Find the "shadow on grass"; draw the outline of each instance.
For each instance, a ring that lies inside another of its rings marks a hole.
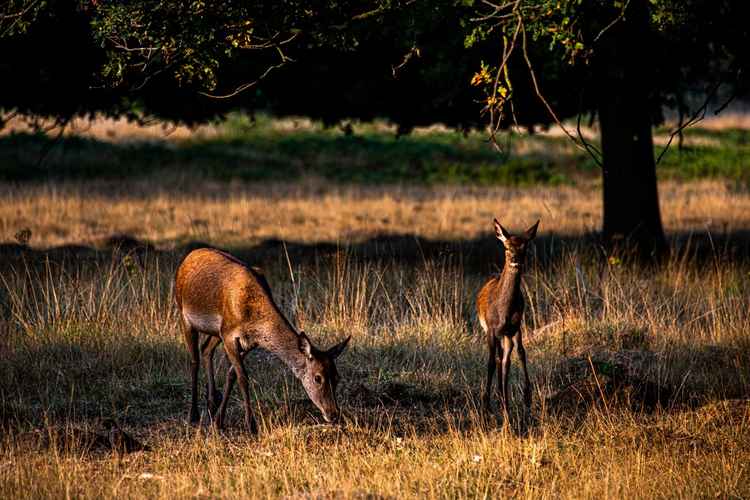
[[[185,421],[188,392],[187,353],[174,338],[160,342],[132,337],[126,342],[118,341],[114,332],[65,338],[14,338],[9,326],[0,345],[2,355],[0,399],[0,420],[5,428],[37,427],[47,422],[89,422],[112,417],[129,426],[142,429],[159,423],[177,425]],[[414,344],[396,341],[380,347],[357,346],[344,363],[343,376],[348,378],[341,390],[341,402],[359,425],[402,432],[431,433],[467,429],[477,425],[500,426],[498,419],[478,419],[478,398],[483,382],[484,353],[478,356],[475,351],[445,350],[436,344],[428,355],[440,357],[464,378],[454,380],[456,385],[417,383],[394,374],[417,369],[412,364],[427,354]],[[393,260],[409,263],[455,259],[467,272],[486,275],[499,260],[499,247],[494,237],[462,241],[433,241],[407,235],[378,237],[344,248],[331,244],[287,243],[286,248],[294,262],[313,261],[345,251],[355,260]],[[687,380],[687,387],[674,387],[673,397],[658,404],[669,409],[746,396],[748,354],[725,349],[685,346],[671,354],[670,365],[677,381],[682,373],[720,373],[712,379]],[[176,263],[187,251],[204,245],[195,242],[171,251],[160,250],[133,238],[118,235],[105,250],[73,245],[41,251],[20,245],[0,245],[1,271],[18,265],[80,267],[82,261],[111,261],[131,254],[147,269],[154,257]],[[283,385],[299,395],[299,385],[278,362],[258,351],[246,361],[262,414],[270,425],[290,423],[318,424],[317,411],[308,400],[277,389]],[[685,234],[674,236],[674,246],[685,251],[697,266],[730,262],[749,263],[750,230],[721,235]],[[591,408],[602,408],[619,400],[632,401],[627,385],[614,383],[609,388],[588,384],[588,392],[579,390],[573,404],[562,399],[546,401],[546,411],[579,422]],[[546,267],[558,261],[566,248],[583,249],[596,246],[594,237],[574,238],[545,235],[537,240],[531,266]],[[255,246],[230,250],[249,263],[274,264],[284,252],[283,243],[272,239]],[[511,416],[512,428],[521,436],[533,429],[536,419],[529,420],[517,413]],[[552,373],[533,368],[543,379],[536,382],[552,388],[560,387]],[[0,295],[0,320],[8,326],[11,320]],[[231,425],[236,426],[240,406],[234,398]],[[374,376],[370,370],[385,368],[393,375],[389,377]],[[585,255],[598,255],[598,250],[590,250]],[[603,267],[608,259],[600,256]]]
[[[514,386],[509,418],[498,414],[498,397],[493,398],[494,411],[488,415],[480,409],[479,399],[485,379],[472,368],[484,365],[484,357],[461,351],[428,353],[451,359],[456,377],[451,384],[416,383],[401,377],[418,367],[401,363],[403,358],[418,360],[424,354],[412,344],[398,342],[382,347],[355,347],[341,367],[343,382],[337,395],[349,427],[398,436],[440,434],[505,428],[522,438],[546,421],[553,420],[576,433],[591,411],[607,414],[683,411],[747,396],[747,385],[715,381],[709,388],[696,384],[671,393],[655,403],[646,399],[653,397],[631,382],[592,373],[562,380],[559,372],[532,365],[534,384],[554,388],[554,395],[540,402],[536,396],[531,413],[522,408],[520,393]],[[62,436],[61,446],[109,449],[95,431],[112,419],[136,437],[148,434],[151,428],[185,429],[189,399],[188,354],[179,344],[159,346],[140,345],[95,349],[68,342],[52,342],[35,348],[6,351],[2,375],[7,384],[0,394],[0,421],[7,434],[36,436],[47,440],[51,434]],[[319,412],[281,362],[260,349],[248,355],[245,362],[251,381],[253,407],[264,431],[287,426],[317,427],[323,423]],[[721,370],[722,380],[738,376],[750,359],[721,347],[686,349],[669,362],[684,368],[685,373]],[[241,398],[236,387],[228,410],[227,433],[243,433]],[[362,367],[361,360],[381,359],[378,367]],[[514,365],[512,386],[517,385],[518,367]],[[225,369],[220,367],[217,380],[223,381]],[[202,426],[210,432],[204,410]],[[566,365],[574,366],[580,360],[567,360]],[[383,380],[382,371],[394,374]],[[381,372],[376,378],[369,370]],[[201,398],[200,407],[205,410],[205,403]]]
[[[110,341],[108,345],[92,346],[88,340],[76,341],[54,340],[16,343],[3,348],[4,358],[0,373],[5,384],[0,391],[0,424],[10,434],[32,430],[33,436],[42,436],[38,429],[54,429],[58,435],[67,427],[79,427],[84,444],[102,448],[90,430],[102,427],[103,422],[113,421],[138,434],[154,426],[168,425],[180,428],[185,426],[189,404],[188,352],[177,342],[155,344],[134,339],[127,342]],[[434,386],[403,379],[403,374],[418,369],[413,362],[428,354],[408,342],[393,342],[381,347],[356,347],[340,365],[343,380],[338,399],[350,422],[376,431],[417,432],[448,432],[451,427],[471,425],[468,417],[475,405],[473,393],[441,383]],[[322,423],[320,412],[304,395],[300,384],[280,361],[265,351],[258,349],[248,354],[244,362],[251,381],[251,395],[257,416],[267,429],[281,425],[318,425]],[[242,429],[242,406],[236,385],[229,407],[227,427],[230,432]],[[437,352],[433,346],[429,355],[449,359],[459,373],[473,361],[470,353]],[[203,426],[208,425],[204,399],[205,391],[201,382],[200,406],[203,414]],[[227,367],[220,365],[216,375],[221,388]],[[380,359],[380,366],[362,367],[362,360]]]
[[[492,236],[461,240],[434,240],[414,235],[386,234],[348,245],[327,242],[307,243],[269,239],[251,246],[222,248],[251,265],[272,266],[287,255],[294,264],[306,264],[343,254],[357,262],[395,262],[413,265],[430,262],[450,262],[461,265],[465,271],[482,275],[498,272],[502,265],[504,256],[497,239]],[[102,247],[97,248],[81,245],[66,245],[44,249],[37,249],[17,243],[0,243],[0,254],[6,267],[23,263],[34,266],[50,263],[65,267],[82,260],[108,262],[130,255],[144,268],[149,259],[166,259],[176,263],[194,249],[213,246],[200,241],[191,241],[167,250],[158,249],[149,243],[124,234],[117,234],[105,240]],[[699,267],[706,265],[750,264],[750,229],[714,233],[702,231],[676,233],[669,236],[672,259]],[[625,251],[613,253],[602,242],[598,233],[576,237],[547,233],[536,238],[530,252],[528,268],[546,269],[554,265],[574,251],[604,269],[611,255],[618,255],[623,263],[647,266],[660,265],[629,254]]]

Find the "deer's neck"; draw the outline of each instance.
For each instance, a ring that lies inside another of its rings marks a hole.
[[[522,275],[521,266],[512,264],[509,260],[506,260],[500,279],[499,290],[499,295],[501,299],[510,301],[513,297],[516,291],[520,288],[521,276]]]
[[[272,353],[286,364],[296,377],[300,378],[304,370],[306,362],[306,356],[300,351],[298,334],[294,330],[286,321],[283,324],[275,326],[270,334],[260,346]]]

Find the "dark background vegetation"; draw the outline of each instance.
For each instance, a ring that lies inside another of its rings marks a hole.
[[[8,114],[53,118],[63,125],[73,116],[99,114],[145,120],[152,118],[195,124],[223,116],[231,110],[262,111],[277,116],[308,116],[330,126],[351,120],[384,119],[395,124],[399,136],[415,127],[439,122],[463,131],[486,126],[505,128],[515,123],[528,129],[581,115],[600,125],[601,140],[592,144],[571,136],[601,168],[604,198],[602,235],[606,241],[631,242],[648,256],[666,249],[658,203],[652,128],[663,120],[664,108],[675,110],[680,126],[699,119],[710,104],[720,109],[747,90],[748,3],[740,1],[600,0],[591,2],[538,0],[500,2],[375,0],[366,2],[285,0],[280,2],[183,2],[164,0],[140,0],[135,2],[52,0],[7,0],[0,18],[0,79],[3,83],[0,106]],[[345,139],[334,147],[348,147]]]

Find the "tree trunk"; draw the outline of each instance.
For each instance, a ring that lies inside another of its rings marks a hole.
[[[597,54],[598,114],[600,119],[603,160],[603,235],[606,242],[636,249],[642,254],[660,253],[666,249],[666,241],[661,223],[653,147],[650,92],[652,60],[649,56],[648,14],[648,0],[631,0],[625,17],[603,38]]]

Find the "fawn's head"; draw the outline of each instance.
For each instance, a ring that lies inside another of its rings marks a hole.
[[[300,379],[310,399],[319,408],[327,422],[335,422],[339,416],[339,410],[335,395],[339,377],[335,364],[335,359],[346,349],[351,336],[325,351],[318,350],[310,341],[303,331],[299,333],[299,349],[305,356],[306,363]]]
[[[512,235],[501,225],[497,219],[494,219],[494,223],[496,236],[502,243],[505,249],[505,257],[507,265],[518,268],[522,266],[525,260],[525,255],[529,242],[535,238],[540,219],[533,225],[520,235]]]

